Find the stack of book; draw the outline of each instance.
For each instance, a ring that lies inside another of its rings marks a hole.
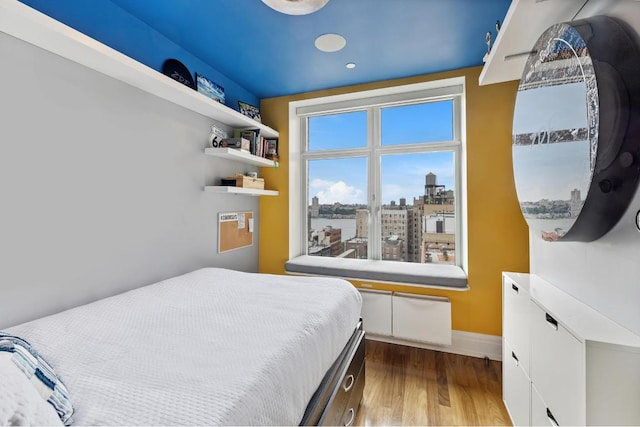
[[[239,138],[247,140],[249,143],[249,152],[254,155],[265,158],[276,160],[278,159],[278,138],[266,138],[260,135],[260,129],[236,129],[234,132],[234,139]]]

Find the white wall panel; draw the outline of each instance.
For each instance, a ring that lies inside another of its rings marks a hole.
[[[387,336],[392,336],[392,293],[383,291],[369,291],[360,289],[363,301],[361,315],[363,319],[363,327],[366,333]]]
[[[546,242],[536,235],[530,235],[530,272],[537,274],[636,334],[640,334],[640,311],[637,306],[640,301],[640,234],[635,225],[635,215],[640,209],[640,192],[638,190],[627,211],[617,225],[607,234],[594,242],[587,243],[575,242]],[[628,24],[635,33],[636,42],[640,43],[640,2],[633,0],[590,0],[575,19],[602,14],[619,18]]]
[[[243,165],[216,159],[203,154],[212,120],[9,36],[0,32],[0,49],[4,63],[0,70],[0,195],[2,202],[0,213],[0,328],[6,327],[205,266],[225,266],[247,271],[257,271],[257,231],[252,248],[217,255],[217,213],[221,211],[252,210],[258,215],[258,198],[204,194],[203,188],[217,177],[243,170]]]
[[[447,298],[394,293],[393,298],[393,336],[397,338],[446,345],[451,345],[451,304]]]

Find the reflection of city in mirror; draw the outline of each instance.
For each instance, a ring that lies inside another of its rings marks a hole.
[[[557,240],[565,235],[573,226],[581,211],[590,186],[597,147],[597,134],[589,134],[589,118],[597,115],[594,105],[587,102],[589,91],[594,89],[595,82],[590,79],[593,74],[593,68],[584,56],[587,52],[581,39],[575,32],[565,31],[561,35],[538,47],[540,54],[531,56],[527,65],[528,69],[520,83],[515,106],[513,129],[513,163],[517,192],[523,214],[530,228],[539,231],[544,240]]]
[[[636,125],[640,116],[640,75],[640,50],[632,34],[628,34],[624,23],[608,16],[594,16],[589,18],[551,26],[540,36],[527,60],[518,89],[514,113],[512,154],[516,188],[523,214],[529,226],[545,240],[581,241],[590,242],[603,236],[619,222],[635,194],[640,174],[636,159],[640,130]]]

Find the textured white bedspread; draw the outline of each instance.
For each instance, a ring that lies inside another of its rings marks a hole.
[[[338,279],[252,274],[223,269],[207,268],[8,329],[8,332],[25,338],[54,368],[66,385],[76,409],[74,424],[83,425],[291,425],[298,424],[310,399],[325,373],[337,357],[353,332],[360,315],[361,299],[359,294],[348,282]]]

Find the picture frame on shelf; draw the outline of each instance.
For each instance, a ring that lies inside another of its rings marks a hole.
[[[242,101],[238,101],[238,105],[240,113],[261,123],[261,116],[258,108],[252,105]]]
[[[266,138],[265,158],[270,159],[277,161],[279,157],[278,154],[278,138]]]
[[[217,101],[221,103],[221,104],[225,104],[225,99],[224,88],[220,85],[212,81],[203,75],[196,72],[196,83],[197,91],[212,99]]]

